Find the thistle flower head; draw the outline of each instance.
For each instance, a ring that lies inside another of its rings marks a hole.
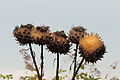
[[[53,53],[67,54],[65,53],[69,52],[70,44],[69,45],[69,40],[68,40],[66,35],[65,35],[64,31],[56,31],[58,32],[51,33],[49,43],[48,42],[47,47],[49,50],[50,51]]]
[[[95,34],[95,35],[91,33],[92,34],[86,35],[79,41],[80,45],[80,52],[78,53],[80,53],[82,57],[84,57],[87,62],[89,62],[93,63],[97,61],[98,60],[102,60],[100,59],[104,57],[103,56],[106,51],[103,41],[101,41],[101,39],[98,34]]]
[[[48,38],[50,34],[50,31],[48,26],[39,26],[37,27],[32,29],[31,33],[32,39],[33,37],[33,41],[35,44],[44,45],[48,43]]]
[[[79,40],[80,40],[86,33],[87,35],[86,30],[84,27],[80,26],[75,26],[77,27],[73,27],[69,32],[69,38],[72,43],[79,44]]]
[[[30,32],[31,30],[34,26],[32,24],[28,24],[26,25],[21,25],[19,28],[19,26],[14,29],[13,34],[16,39],[20,44],[20,45],[24,45],[30,43],[32,43],[31,34]]]

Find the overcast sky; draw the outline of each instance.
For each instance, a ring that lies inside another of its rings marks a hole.
[[[24,73],[24,62],[21,55],[19,54],[19,50],[22,48],[28,48],[17,45],[14,36],[13,38],[12,32],[16,25],[25,24],[30,23],[37,26],[38,25],[48,25],[52,31],[61,30],[65,30],[67,33],[73,26],[80,25],[81,25],[87,28],[88,32],[92,32],[97,33],[101,36],[107,48],[107,53],[102,61],[98,61],[97,65],[105,72],[109,70],[108,68],[110,64],[111,64],[116,61],[120,61],[120,52],[119,54],[120,46],[119,48],[120,42],[120,35],[119,37],[120,31],[120,1],[118,0],[0,0],[0,50],[0,73],[17,73]],[[47,61],[53,60],[54,55],[51,55],[51,53],[47,54],[49,52],[46,52],[45,57],[46,55],[45,61],[50,65],[51,63]],[[47,70],[49,75],[50,71],[53,68],[46,67],[46,72]],[[35,46],[36,51],[39,48]],[[119,67],[119,71],[120,73],[120,69]]]

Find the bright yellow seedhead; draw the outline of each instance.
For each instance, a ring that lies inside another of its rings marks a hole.
[[[91,33],[92,34],[86,35],[79,41],[80,45],[80,52],[81,56],[85,58],[86,60],[86,61],[94,63],[95,62],[99,59],[102,58],[104,53],[106,52],[105,47],[103,41],[101,41],[101,38],[97,35],[99,34],[95,34],[95,35]]]
[[[70,44],[69,45],[69,40],[68,40],[66,35],[65,35],[64,31],[56,31],[58,32],[51,33],[49,43],[48,42],[47,47],[49,50],[50,51],[53,53],[67,54],[65,53],[69,52]]]

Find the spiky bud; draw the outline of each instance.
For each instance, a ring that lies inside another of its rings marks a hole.
[[[95,35],[91,33],[91,34],[86,35],[81,39],[79,43],[80,43],[80,49],[79,47],[80,51],[79,53],[81,54],[81,58],[82,57],[88,62],[94,63],[98,60],[102,60],[100,59],[104,57],[103,56],[106,51],[106,49],[104,45],[103,41],[101,41],[101,39],[98,34],[95,34]]]
[[[44,45],[48,43],[48,38],[50,34],[50,31],[48,26],[39,26],[37,27],[32,29],[31,32],[31,36],[33,39],[33,41],[35,44]]]
[[[31,32],[31,30],[34,26],[32,24],[28,24],[26,25],[22,25],[19,27],[20,26],[15,27],[14,32],[13,30],[13,34],[16,39],[20,44],[21,45],[25,45],[29,43],[32,43]]]
[[[84,27],[80,26],[75,26],[77,27],[73,27],[69,32],[69,38],[72,43],[79,44],[79,40],[80,40],[86,33],[87,35],[86,30]]]
[[[65,53],[69,52],[69,50],[70,46],[69,41],[67,37],[64,32],[65,31],[56,31],[58,32],[51,33],[49,43],[48,42],[47,47],[49,50],[50,51],[53,53],[67,54]]]

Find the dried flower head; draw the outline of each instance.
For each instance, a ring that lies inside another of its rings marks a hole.
[[[78,53],[80,53],[83,58],[84,56],[84,59],[88,62],[94,63],[95,62],[98,60],[102,60],[100,59],[104,57],[103,56],[106,51],[103,41],[101,41],[101,39],[98,34],[95,34],[95,35],[91,33],[92,34],[85,35],[80,41],[80,52]]]
[[[20,45],[24,45],[30,43],[32,43],[31,33],[30,33],[32,28],[35,27],[31,24],[26,24],[28,25],[21,25],[19,28],[19,26],[14,29],[13,34],[16,39],[20,44]]]
[[[48,42],[47,47],[49,50],[50,51],[53,53],[67,54],[65,53],[69,52],[69,50],[70,46],[69,41],[67,37],[64,32],[65,31],[56,31],[58,32],[51,33],[49,43]]]
[[[31,34],[32,39],[33,37],[33,41],[35,44],[44,45],[48,43],[48,38],[50,34],[50,31],[48,26],[42,26],[38,27],[40,26],[37,27],[32,29]]]
[[[73,27],[69,32],[69,38],[72,43],[79,44],[79,40],[80,40],[86,33],[87,35],[86,30],[85,28],[81,26],[76,26],[78,27]]]

